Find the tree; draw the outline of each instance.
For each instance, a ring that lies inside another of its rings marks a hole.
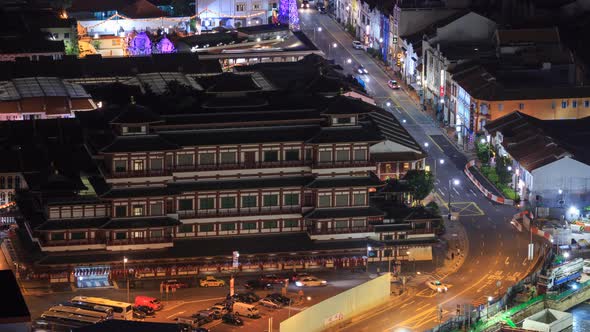
[[[404,177],[404,179],[412,190],[413,196],[415,200],[422,200],[431,193],[434,188],[434,178],[432,173],[421,170],[409,170]]]
[[[508,184],[511,180],[511,175],[509,171],[508,170],[508,166],[510,162],[509,158],[505,156],[501,157],[497,157],[496,160],[496,172],[498,176],[498,181],[503,184]]]
[[[190,3],[194,3],[194,1],[186,0],[171,0],[171,5],[173,9],[173,14],[176,16],[189,16],[193,14],[190,7]]]
[[[482,143],[478,140],[476,138],[476,153],[478,158],[483,164],[487,164],[489,162],[491,153],[490,148],[488,143]]]

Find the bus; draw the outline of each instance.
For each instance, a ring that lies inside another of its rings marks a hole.
[[[133,305],[129,303],[114,301],[108,299],[95,297],[80,296],[76,296],[70,300],[70,302],[91,305],[97,305],[112,308],[113,312],[113,318],[127,320],[132,320],[133,316]]]
[[[109,307],[104,306],[77,302],[65,302],[60,304],[62,306],[74,307],[97,312],[105,313],[109,319],[113,318],[113,309]]]
[[[49,311],[45,311],[41,316],[41,319],[46,321],[66,324],[67,325],[75,325],[78,327],[95,324],[103,321],[103,319],[92,317],[78,315],[70,313]]]
[[[80,308],[68,306],[58,305],[60,306],[53,306],[47,310],[53,312],[58,312],[69,313],[81,316],[89,317],[98,318],[104,321],[105,320],[111,318],[108,313],[91,310],[88,310]]]
[[[73,328],[77,328],[80,327],[87,325],[82,323],[76,322],[69,322],[55,321],[50,318],[46,319],[40,318],[32,322],[32,332],[71,332]]]

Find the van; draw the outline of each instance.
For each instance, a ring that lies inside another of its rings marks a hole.
[[[134,304],[136,307],[141,306],[146,306],[151,308],[155,311],[161,310],[163,307],[162,303],[157,298],[145,296],[136,296]]]
[[[200,324],[198,323],[200,322],[199,318],[185,317],[177,317],[176,320],[179,325],[186,326],[192,329],[199,327]]]
[[[259,318],[260,314],[258,310],[254,305],[241,302],[235,302],[232,309],[233,313],[239,316],[245,316],[251,318]]]

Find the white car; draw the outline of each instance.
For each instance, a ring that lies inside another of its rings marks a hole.
[[[352,42],[352,47],[355,49],[363,49],[363,45],[360,41],[356,41],[356,40]]]
[[[306,277],[299,279],[294,284],[298,287],[314,287],[325,286],[327,285],[327,281],[314,277],[310,276],[312,277]]]
[[[259,300],[260,305],[264,306],[265,307],[273,309],[277,309],[281,307],[280,305],[271,299],[269,298],[263,298]]]
[[[448,290],[448,286],[441,282],[437,280],[430,280],[432,281],[427,281],[426,283],[429,288],[440,293],[441,292],[445,292]]]

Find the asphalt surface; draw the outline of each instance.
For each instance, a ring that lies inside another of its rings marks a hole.
[[[404,90],[390,90],[387,85],[388,77],[365,51],[352,49],[352,38],[330,16],[320,14],[313,10],[300,10],[302,29],[327,56],[343,67],[346,73],[353,73],[356,65],[362,64],[370,73],[363,76],[367,90],[374,98],[378,105],[392,112],[420,144],[429,143],[424,149],[429,153],[428,162],[436,177],[436,199],[441,203],[441,213],[445,216],[448,212],[447,206],[450,194],[453,212],[459,212],[459,221],[464,227],[469,241],[468,252],[464,265],[455,273],[447,276],[421,276],[421,278],[439,278],[449,285],[449,292],[437,295],[423,284],[417,285],[416,294],[402,301],[393,298],[391,306],[366,316],[341,330],[349,331],[422,331],[433,327],[439,322],[438,311],[439,305],[443,312],[442,321],[454,317],[457,305],[484,301],[489,296],[496,296],[525,275],[530,265],[527,259],[527,247],[529,240],[526,234],[517,233],[508,222],[517,211],[515,207],[499,205],[489,202],[462,172],[468,159],[455,146],[429,116],[420,109]],[[456,186],[449,186],[449,180],[459,180],[460,184]],[[434,169],[434,161],[444,159],[444,164],[439,164]],[[391,107],[385,106],[389,100]],[[318,27],[322,28],[321,32],[316,31]],[[313,32],[316,28],[315,39]]]

